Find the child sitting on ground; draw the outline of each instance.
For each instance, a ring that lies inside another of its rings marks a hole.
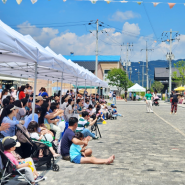
[[[29,124],[27,129],[29,133],[32,140],[40,141],[41,142],[49,147],[49,149],[53,155],[53,157],[59,157],[60,155],[61,154],[57,154],[54,149],[53,150],[52,143],[48,141],[47,142],[44,136],[44,132],[41,132],[43,133],[39,136],[38,132],[37,131],[39,126],[37,122],[33,121],[32,120]],[[41,157],[40,155],[39,157]]]
[[[82,146],[82,147],[79,145],[77,145],[73,143],[70,148],[70,158],[71,162],[78,164],[109,164],[113,163],[113,162],[115,158],[115,156],[113,155],[107,159],[98,159],[94,157],[86,157],[85,152],[84,153],[86,146]],[[78,140],[83,140],[84,138],[83,134],[79,132],[76,132],[74,138],[80,139]]]
[[[25,171],[25,173],[26,179],[30,181],[32,183],[30,184],[35,184],[41,180],[45,179],[44,178],[43,176],[39,176],[36,170],[35,169],[33,161],[31,158],[24,159],[17,161],[13,154],[16,148],[16,147],[20,147],[21,144],[18,142],[16,142],[17,137],[15,136],[13,137],[5,137],[2,141],[3,146],[4,150],[4,153],[11,161],[16,167],[18,169],[24,169]],[[30,164],[26,162],[31,162],[32,164],[34,169],[33,172],[32,172]]]
[[[117,107],[113,105],[111,105],[112,109],[112,114],[116,116],[117,118],[117,116],[124,117],[122,115],[118,113],[116,109],[117,109]]]

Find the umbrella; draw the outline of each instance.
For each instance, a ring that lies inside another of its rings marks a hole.
[[[185,91],[185,88],[183,87],[179,87],[173,90],[177,91]]]

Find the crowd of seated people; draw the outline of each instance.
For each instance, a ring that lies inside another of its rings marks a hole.
[[[11,88],[10,91],[6,90],[1,94],[0,129],[0,141],[4,147],[5,155],[19,168],[26,168],[27,172],[27,176],[31,183],[35,184],[39,181],[44,179],[44,177],[38,175],[35,168],[34,172],[30,172],[28,165],[24,165],[17,160],[22,157],[17,158],[16,160],[13,154],[16,147],[20,147],[21,144],[17,142],[16,136],[16,126],[21,125],[26,129],[30,137],[34,141],[39,141],[48,147],[54,158],[58,158],[60,156],[65,160],[69,160],[76,163],[110,164],[116,159],[114,155],[106,159],[98,159],[92,156],[92,150],[86,148],[90,140],[99,138],[95,134],[91,132],[91,126],[99,122],[109,119],[111,114],[110,111],[117,115],[116,107],[108,107],[105,100],[97,94],[92,94],[88,97],[88,93],[85,89],[84,94],[76,94],[71,90],[67,91],[67,93],[60,98],[61,94],[60,92],[54,94],[54,96],[49,96],[44,86],[40,89],[39,94],[35,96],[35,106],[33,103],[33,91],[31,86],[28,83],[26,86],[22,86],[14,93],[15,88]],[[5,141],[10,141],[12,143],[10,148],[6,147]],[[39,154],[39,158],[43,158],[43,154],[40,150]],[[58,154],[53,147],[53,143],[56,148],[58,147]],[[32,115],[33,107],[35,111]]]

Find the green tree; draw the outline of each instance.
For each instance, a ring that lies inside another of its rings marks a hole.
[[[161,91],[164,87],[164,86],[161,82],[157,81],[154,81],[154,82],[151,87],[156,90],[158,91],[156,92],[161,92]]]
[[[107,75],[106,79],[110,80],[109,81],[108,84],[111,86],[116,86],[119,92],[120,95],[122,93],[120,92],[124,89],[127,90],[127,89],[131,84],[131,82],[129,80],[127,74],[126,76],[126,72],[121,69],[114,68],[110,70]]]
[[[178,86],[183,85],[184,87],[185,83],[185,61],[181,60],[182,61],[178,61],[178,62],[174,64],[175,68],[178,69],[180,76],[178,75],[177,71],[174,71],[172,77],[173,77],[173,81],[177,83]]]

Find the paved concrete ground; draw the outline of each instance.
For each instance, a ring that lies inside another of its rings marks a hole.
[[[113,165],[101,165],[85,164],[81,165],[75,164],[61,160],[58,163],[60,167],[60,171],[58,172],[49,171],[46,175],[49,179],[40,183],[41,185],[50,184],[77,185],[113,185],[117,184],[122,185],[133,185],[144,184],[148,185],[153,184],[159,185],[163,184],[168,185],[185,184],[185,137],[184,108],[180,107],[177,115],[170,115],[170,104],[160,102],[160,107],[154,107],[155,113],[146,113],[145,102],[127,102],[119,101],[117,104],[118,112],[122,113],[124,117],[120,117],[116,120],[109,120],[106,125],[98,125],[101,131],[102,139],[91,141],[88,146],[93,150],[93,156],[100,158],[106,158],[115,153],[116,159]]]

